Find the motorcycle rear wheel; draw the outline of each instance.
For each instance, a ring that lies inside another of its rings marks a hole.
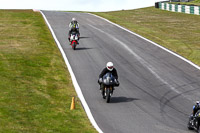
[[[74,51],[76,49],[76,45],[74,41],[73,44],[72,43],[73,46]]]

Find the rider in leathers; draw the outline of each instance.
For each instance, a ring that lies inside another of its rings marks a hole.
[[[193,106],[193,112],[191,117],[192,123],[193,126],[194,124],[195,116],[198,110],[200,110],[200,102],[198,101],[196,101],[196,105]]]
[[[113,63],[112,62],[108,62],[106,66],[106,68],[104,68],[99,76],[99,78],[98,82],[100,85],[100,90],[103,90],[104,86],[103,82],[102,84],[103,77],[105,74],[109,72],[112,73],[113,77],[114,75],[115,81],[116,86],[119,86],[118,76],[117,71],[113,66]]]
[[[69,36],[68,40],[69,39],[72,32],[76,32],[78,35],[79,36],[80,36],[79,27],[79,25],[76,19],[74,18],[72,18],[72,20],[69,25],[69,29],[70,27],[68,35],[69,35]]]
[[[196,105],[193,106],[193,117],[194,117],[197,111],[200,110],[200,102],[198,101],[196,101]]]

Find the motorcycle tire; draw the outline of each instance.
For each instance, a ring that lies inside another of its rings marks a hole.
[[[108,88],[106,90],[106,102],[109,103],[110,102],[111,94],[111,90],[112,89]]]
[[[103,98],[104,100],[106,98],[105,93],[105,91],[103,89],[102,92],[101,91]]]
[[[76,45],[75,42],[72,44],[73,46],[74,51],[76,49]]]
[[[191,125],[189,121],[187,126],[188,130],[193,130],[193,127],[192,129]]]
[[[200,133],[200,125],[198,125],[197,132],[198,133]]]
[[[190,116],[187,126],[187,128],[190,130],[194,129],[192,127],[192,120]]]

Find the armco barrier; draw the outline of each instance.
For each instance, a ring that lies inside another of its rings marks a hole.
[[[183,5],[171,4],[164,2],[156,2],[155,5],[156,8],[161,8],[159,9],[166,10],[176,12],[191,14],[200,15],[200,6],[195,6]]]

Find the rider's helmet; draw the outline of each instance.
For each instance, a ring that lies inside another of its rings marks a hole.
[[[72,21],[76,21],[76,18],[72,18]]]
[[[196,104],[199,105],[200,101],[196,101]]]
[[[73,28],[73,26],[78,29],[78,24],[77,26],[78,23],[76,19],[77,18],[72,18],[72,19],[71,23]]]
[[[106,68],[110,71],[112,71],[114,67],[113,68],[113,63],[112,62],[108,62],[106,66]]]

